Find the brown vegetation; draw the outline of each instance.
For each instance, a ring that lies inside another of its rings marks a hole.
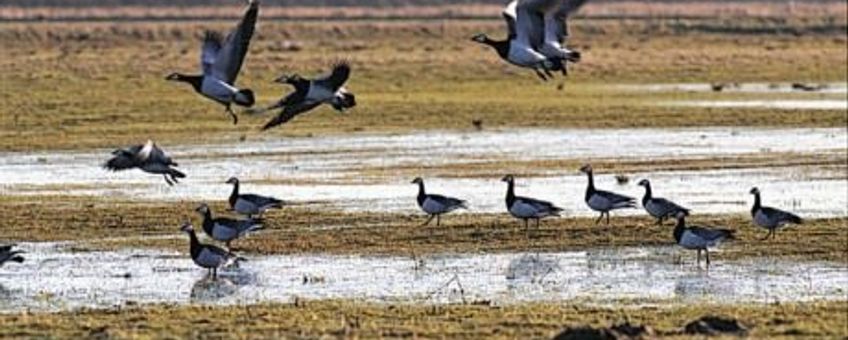
[[[844,126],[848,117],[838,110],[808,110],[726,109],[656,106],[657,102],[685,99],[748,98],[741,94],[633,92],[614,88],[619,83],[700,82],[842,82],[848,66],[845,31],[821,31],[820,27],[836,27],[824,20],[795,21],[577,20],[571,42],[586,56],[563,81],[542,83],[532,73],[506,64],[489,50],[468,40],[476,32],[486,32],[501,38],[503,29],[501,21],[399,22],[382,21],[317,23],[261,22],[238,84],[255,90],[261,106],[281,97],[290,89],[270,83],[282,73],[320,74],[338,59],[349,59],[355,69],[349,86],[361,103],[343,116],[323,107],[280,128],[260,134],[258,128],[268,117],[243,116],[240,125],[234,127],[218,105],[198,96],[186,86],[163,80],[173,71],[198,72],[199,38],[205,29],[229,29],[230,23],[96,23],[0,24],[0,72],[5,76],[0,91],[0,150],[66,149],[116,147],[154,138],[164,144],[233,141],[245,138],[357,132],[392,133],[422,129],[471,128],[471,121],[483,119],[487,128],[523,126],[600,128],[721,126]],[[755,96],[759,99],[793,97],[789,95]],[[509,96],[492,96],[509,88]]]
[[[292,206],[267,216],[266,229],[257,235],[236,242],[237,247],[244,253],[278,254],[304,253],[416,255],[460,252],[567,251],[604,247],[673,245],[672,224],[658,226],[648,217],[614,217],[612,225],[596,225],[593,218],[556,218],[545,220],[540,228],[524,229],[520,222],[505,214],[461,214],[445,216],[441,227],[420,225],[427,218],[419,214],[373,213],[350,213],[331,210],[316,204],[312,206]],[[110,249],[136,246],[186,250],[187,242],[177,229],[185,219],[193,219],[198,226],[201,220],[194,211],[197,202],[154,203],[134,202],[118,202],[94,198],[56,197],[5,197],[0,203],[0,211],[7,221],[0,233],[0,239],[11,241],[77,241],[73,246],[78,249]],[[724,247],[721,259],[767,256],[848,262],[848,236],[844,232],[848,218],[810,220],[802,226],[781,230],[774,240],[760,241],[765,231],[753,226],[748,215],[702,215],[691,219],[693,223],[722,226],[736,230],[738,240]],[[211,205],[216,212],[226,211],[222,203]],[[168,235],[175,238],[147,238]]]
[[[635,325],[648,325],[659,337],[684,338],[692,336],[684,333],[685,324],[707,315],[716,315],[736,320],[749,329],[748,335],[754,338],[790,337],[839,338],[847,334],[846,301],[757,305],[723,306],[706,304],[665,307],[620,308],[563,304],[528,304],[499,306],[477,305],[409,305],[364,303],[355,301],[298,301],[291,304],[266,304],[246,306],[180,306],[159,305],[54,313],[0,315],[0,338],[11,338],[257,338],[468,338],[507,339],[552,338],[566,327],[585,325],[607,327],[614,323],[628,322]]]
[[[609,18],[713,18],[720,17],[751,18],[820,18],[827,17],[846,20],[846,2],[836,1],[747,1],[742,0],[720,1],[628,1],[593,1],[580,11],[580,17]],[[207,1],[145,1],[98,1],[93,3],[66,1],[52,4],[47,1],[7,2],[0,6],[0,20],[76,20],[131,19],[135,20],[212,19],[234,19],[239,15],[238,2],[228,1],[215,5]],[[389,1],[392,3],[372,1],[338,1],[321,1],[321,6],[315,6],[314,2],[307,1],[302,4],[290,1],[279,3],[264,0],[262,14],[263,18],[312,19],[391,19],[413,18],[442,19],[459,18],[498,19],[503,1],[452,1],[446,5],[443,1]]]

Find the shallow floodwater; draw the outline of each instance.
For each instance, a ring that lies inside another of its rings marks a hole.
[[[704,100],[682,101],[675,101],[666,103],[667,105],[676,106],[710,107],[719,108],[752,108],[773,109],[796,110],[848,110],[848,100],[842,99],[833,100],[827,99],[811,99],[809,100]]]
[[[71,253],[54,244],[23,244],[27,258],[24,263],[5,266],[0,274],[0,312],[31,310],[63,310],[81,307],[107,307],[133,303],[198,303],[231,304],[292,301],[296,298],[319,299],[340,298],[379,302],[422,303],[442,303],[486,301],[502,304],[531,301],[605,303],[698,303],[761,303],[802,301],[818,299],[844,299],[848,285],[848,267],[840,264],[821,262],[797,262],[764,258],[736,261],[723,261],[721,252],[713,252],[713,265],[707,270],[694,264],[694,253],[668,247],[607,249],[560,253],[462,254],[426,256],[416,261],[409,257],[304,255],[250,257],[247,261],[223,271],[217,281],[212,281],[183,254],[142,250]]]
[[[845,96],[848,92],[848,84],[844,83],[802,84],[778,83],[724,83],[718,84],[696,83],[637,84],[619,85],[613,87],[629,91],[681,93],[714,93],[718,96],[725,93],[745,95],[746,99],[720,100],[715,99],[703,100],[686,100],[659,102],[660,105],[677,106],[724,108],[750,108],[792,110],[848,110],[848,100]],[[777,94],[792,94],[794,98],[773,98]],[[714,87],[720,87],[719,91]]]
[[[710,128],[706,129],[640,129],[596,130],[517,129],[474,132],[436,131],[397,135],[351,135],[252,141],[222,145],[164,146],[189,176],[179,185],[169,188],[160,177],[135,170],[112,174],[99,167],[109,156],[109,150],[67,153],[6,153],[0,160],[0,194],[46,195],[51,194],[86,195],[155,200],[221,200],[229,195],[231,187],[223,182],[230,176],[241,177],[244,191],[273,195],[288,201],[321,201],[332,206],[350,210],[417,212],[413,198],[418,188],[410,184],[409,172],[397,174],[390,170],[396,167],[410,168],[508,160],[575,160],[579,162],[616,159],[626,161],[746,155],[761,152],[846,156],[848,140],[846,129],[759,129]],[[627,174],[631,179],[627,185],[618,185],[610,175],[597,175],[596,185],[640,198],[642,189],[634,184],[644,177],[652,179],[656,195],[676,200],[698,212],[720,213],[746,211],[751,198],[746,192],[753,186],[760,186],[768,204],[791,209],[807,217],[848,215],[848,184],[844,167],[787,166],[766,168],[699,171],[675,171]],[[517,179],[518,193],[550,200],[563,207],[569,215],[592,215],[582,200],[585,178],[574,169],[542,169],[543,177]],[[505,168],[486,178],[432,178],[422,169],[429,190],[469,200],[473,212],[502,212],[505,185],[498,180],[512,169]],[[388,169],[384,171],[368,171],[375,168]]]
[[[618,85],[614,88],[635,91],[662,92],[694,92],[763,93],[797,93],[820,94],[844,94],[848,93],[848,83],[844,82],[837,82],[833,83],[811,84],[801,84],[804,89],[794,86],[790,83],[718,83],[714,84],[704,83],[670,83],[648,84],[634,84]],[[717,92],[714,86],[720,86],[721,90]]]

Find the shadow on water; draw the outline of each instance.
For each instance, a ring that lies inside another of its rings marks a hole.
[[[217,279],[213,279],[209,274],[196,281],[192,287],[190,297],[191,302],[212,302],[220,300],[223,298],[236,294],[239,287],[229,279],[225,277],[218,277]]]
[[[227,297],[234,296],[242,286],[256,285],[257,281],[257,275],[244,268],[239,261],[225,268],[221,268],[218,272],[217,278],[213,278],[212,274],[208,273],[196,281],[192,286],[190,294],[190,302],[214,302],[219,301]]]

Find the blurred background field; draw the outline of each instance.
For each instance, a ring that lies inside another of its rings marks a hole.
[[[282,97],[287,89],[270,83],[279,75],[296,71],[306,75],[318,74],[340,59],[353,63],[355,76],[351,84],[363,105],[343,116],[321,109],[308,118],[296,119],[288,126],[269,133],[295,136],[332,132],[391,132],[438,128],[472,128],[472,120],[483,120],[486,126],[576,127],[797,126],[843,126],[848,120],[840,110],[765,110],[758,108],[671,107],[651,104],[674,100],[765,99],[806,99],[811,95],[792,93],[771,94],[664,92],[644,93],[620,90],[620,84],[682,83],[727,84],[751,82],[819,84],[845,81],[847,62],[845,1],[796,2],[631,2],[603,1],[589,3],[572,23],[572,45],[586,54],[568,78],[542,84],[531,74],[506,65],[490,51],[468,40],[473,34],[484,31],[497,38],[505,34],[497,3],[463,3],[446,7],[429,2],[397,8],[393,2],[376,2],[377,7],[292,7],[267,3],[239,82],[256,90],[263,105]],[[246,117],[237,128],[230,125],[217,105],[201,101],[187,88],[162,79],[172,71],[197,72],[200,37],[206,29],[225,30],[240,12],[238,1],[210,7],[161,8],[153,5],[130,9],[120,6],[91,7],[87,2],[61,2],[63,6],[43,7],[55,3],[37,2],[3,2],[0,14],[0,70],[5,76],[0,92],[5,107],[0,122],[0,150],[76,148],[124,144],[154,135],[164,143],[202,139],[231,140],[259,137],[256,129],[266,118]],[[845,95],[812,94],[813,98],[840,99]],[[56,13],[33,14],[45,9]],[[454,19],[454,11],[465,13]]]

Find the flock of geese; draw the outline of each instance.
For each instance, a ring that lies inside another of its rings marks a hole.
[[[660,225],[668,218],[676,219],[676,225],[673,231],[673,236],[676,243],[683,248],[697,251],[697,263],[700,263],[701,252],[706,252],[706,264],[710,265],[709,248],[714,247],[726,240],[734,239],[734,230],[703,226],[687,225],[685,220],[690,214],[690,210],[667,199],[653,196],[650,181],[644,178],[637,184],[646,188],[641,202],[642,206],[649,215],[656,219],[656,224]],[[548,201],[522,196],[517,196],[514,191],[514,175],[506,175],[501,179],[508,184],[505,199],[507,212],[515,218],[523,221],[526,230],[529,226],[529,221],[534,221],[537,228],[543,218],[559,216],[563,209]],[[609,224],[609,213],[614,210],[636,207],[636,200],[631,197],[609,191],[600,190],[595,187],[591,164],[579,168],[588,178],[584,201],[591,210],[601,213],[595,223],[600,223],[605,215]],[[769,231],[763,239],[774,238],[777,230],[789,224],[802,224],[802,219],[793,213],[770,207],[762,206],[759,188],[750,189],[750,194],[754,196],[754,202],[750,212],[755,225]],[[423,179],[419,177],[412,182],[419,185],[417,200],[419,206],[429,217],[422,225],[427,225],[436,217],[438,227],[441,215],[460,209],[468,209],[467,202],[458,198],[435,194],[426,194]]]
[[[278,114],[263,126],[263,131],[286,122],[325,103],[341,113],[356,106],[355,95],[343,87],[351,75],[351,66],[345,62],[337,63],[329,74],[315,79],[305,78],[297,74],[280,76],[275,82],[292,86],[294,90],[275,103],[263,108],[255,108],[255,96],[252,90],[236,87],[235,83],[246,56],[258,17],[259,4],[258,0],[250,0],[241,22],[224,38],[218,32],[206,32],[201,50],[201,74],[191,75],[172,73],[165,79],[190,84],[195,92],[224,106],[235,125],[239,118],[232,108],[233,104],[247,108],[244,113],[257,114],[278,110]],[[507,25],[507,39],[493,40],[484,34],[474,35],[473,41],[492,47],[502,59],[511,64],[532,70],[544,81],[553,77],[553,72],[567,73],[567,62],[579,62],[581,54],[564,46],[568,34],[566,19],[584,4],[586,0],[511,0],[502,13]],[[191,257],[198,266],[208,269],[214,278],[217,274],[217,269],[239,260],[230,247],[232,242],[248,234],[262,229],[263,215],[268,209],[280,209],[284,202],[273,197],[241,193],[239,180],[233,177],[225,182],[234,186],[228,201],[231,210],[244,218],[216,217],[205,202],[195,209],[202,218],[202,230],[209,238],[224,244],[225,248],[200,242],[191,223],[186,221],[180,229],[189,235]],[[706,264],[710,264],[709,249],[726,240],[733,239],[733,230],[711,227],[687,225],[685,221],[691,210],[669,200],[653,196],[651,183],[646,178],[637,183],[646,190],[640,205],[661,224],[668,219],[676,219],[673,237],[677,244],[686,249],[696,250],[699,264],[702,251],[706,253]],[[168,185],[176,184],[187,175],[176,169],[179,165],[151,140],[146,143],[112,151],[112,158],[105,162],[104,168],[113,171],[136,169],[163,176]],[[506,175],[501,179],[508,184],[505,199],[507,212],[528,227],[531,220],[538,227],[541,219],[559,215],[563,210],[550,202],[514,194],[514,175]],[[590,209],[599,213],[596,224],[605,218],[608,225],[611,211],[636,207],[637,201],[632,197],[595,188],[592,166],[586,165],[579,169],[589,178],[584,199]],[[419,177],[411,182],[419,186],[417,204],[428,216],[425,226],[435,219],[438,227],[443,215],[459,209],[468,209],[467,202],[460,199],[426,192],[423,179]],[[749,193],[755,196],[751,214],[754,224],[769,231],[765,238],[774,237],[776,230],[788,224],[801,224],[801,218],[789,212],[761,205],[760,191],[754,187]],[[7,262],[23,262],[22,252],[9,245],[0,247],[0,266]]]

